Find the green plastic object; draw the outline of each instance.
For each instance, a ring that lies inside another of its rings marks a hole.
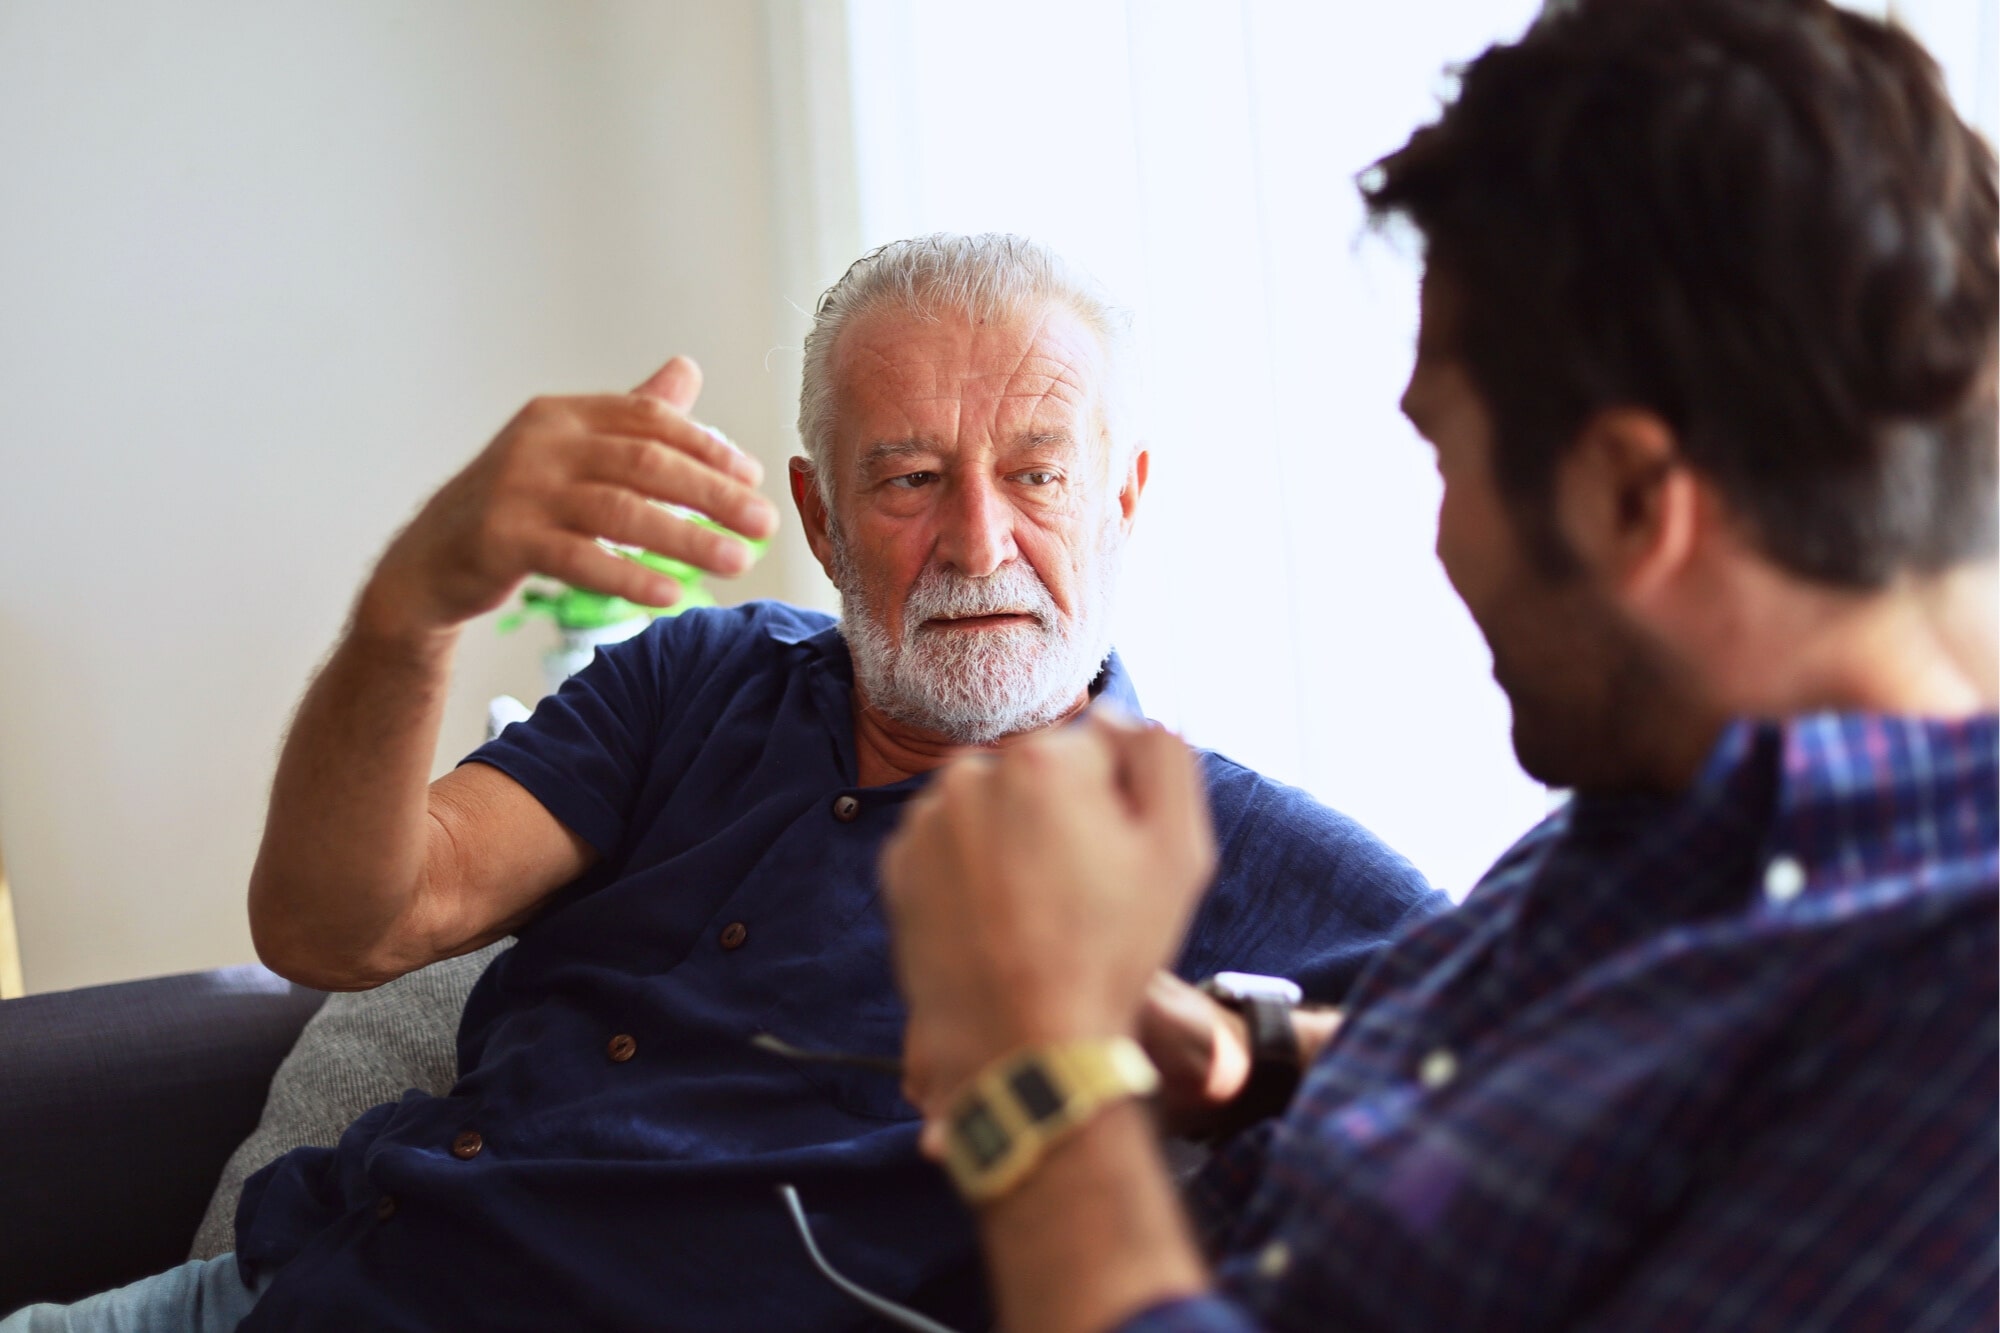
[[[499,620],[500,632],[511,632],[533,617],[547,617],[563,630],[595,630],[643,616],[650,618],[676,615],[691,608],[717,605],[716,597],[705,587],[706,572],[682,561],[640,549],[611,547],[615,553],[674,579],[683,588],[680,600],[670,607],[645,606],[623,598],[560,584],[532,584],[523,590],[520,606]],[[689,521],[743,542],[759,557],[768,546],[768,541],[747,538],[696,512],[675,511]]]

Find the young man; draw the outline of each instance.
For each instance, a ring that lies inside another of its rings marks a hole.
[[[1403,406],[1434,448],[1444,483],[1437,553],[1490,645],[1524,768],[1576,798],[1500,861],[1462,909],[1403,936],[1356,985],[1342,1026],[1299,1029],[1312,1066],[1287,1113],[1237,1138],[1195,1187],[1190,1229],[1137,1102],[1155,1078],[1133,1046],[1143,996],[1213,866],[1195,759],[1165,734],[1098,722],[949,768],[914,806],[884,859],[900,971],[911,1008],[908,1087],[978,1214],[1005,1326],[1022,1331],[1990,1329],[1995,1299],[1996,678],[1994,637],[1996,221],[1994,156],[1949,108],[1936,67],[1905,33],[1816,0],[1582,0],[1472,63],[1444,114],[1363,178],[1375,214],[1411,221],[1427,242],[1421,340]]]

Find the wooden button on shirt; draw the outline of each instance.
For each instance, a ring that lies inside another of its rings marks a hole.
[[[477,1131],[468,1130],[459,1134],[453,1141],[451,1148],[453,1155],[462,1160],[469,1160],[479,1154],[483,1147],[483,1138]]]
[[[628,1062],[636,1052],[636,1040],[628,1034],[619,1034],[611,1039],[607,1045],[607,1055],[610,1060],[616,1063]]]
[[[719,936],[719,942],[724,950],[734,950],[742,946],[747,938],[747,927],[740,921],[731,923],[724,927]]]

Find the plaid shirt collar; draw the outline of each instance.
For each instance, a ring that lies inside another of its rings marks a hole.
[[[1563,924],[1566,933],[1608,907],[1627,922],[1620,935],[1677,920],[1735,910],[1760,892],[1772,910],[1839,912],[1925,893],[1962,875],[1959,867],[1979,859],[2000,831],[1996,769],[2000,769],[2000,719],[1990,713],[1958,720],[1829,711],[1777,721],[1739,719],[1726,726],[1689,790],[1678,798],[1622,793],[1581,793],[1540,832],[1562,844],[1554,865],[1544,863],[1512,926]],[[1602,874],[1609,859],[1643,877]],[[1494,888],[1513,879],[1503,868],[1488,878]],[[1607,944],[1602,925],[1580,931]]]

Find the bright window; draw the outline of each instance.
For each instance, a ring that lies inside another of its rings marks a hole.
[[[1427,449],[1397,413],[1415,328],[1415,256],[1365,236],[1353,176],[1434,114],[1445,66],[1519,33],[1540,7],[1535,0],[1454,0],[1396,6],[1206,0],[1013,0],[1000,4],[849,0],[848,33],[856,174],[864,246],[931,230],[1022,232],[1042,239],[1094,273],[1138,316],[1154,473],[1127,565],[1118,638],[1148,710],[1199,742],[1312,792],[1372,827],[1451,893],[1463,894],[1498,853],[1547,810],[1547,793],[1517,769],[1486,649],[1430,553],[1439,487]]]

